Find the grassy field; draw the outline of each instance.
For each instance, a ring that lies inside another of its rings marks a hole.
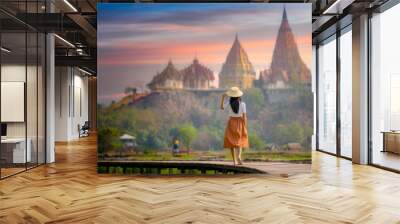
[[[149,151],[133,153],[126,153],[122,154],[114,153],[116,154],[110,153],[105,156],[104,160],[117,160],[140,161],[226,161],[232,160],[231,154],[229,150],[225,150],[221,151],[193,151],[189,153],[183,153],[174,155],[169,151]],[[307,152],[303,151],[262,151],[244,150],[242,157],[245,161],[254,161],[277,162],[279,161],[284,162],[301,162],[311,160],[311,154],[308,150]]]

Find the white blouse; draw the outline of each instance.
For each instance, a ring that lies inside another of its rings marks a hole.
[[[224,110],[228,110],[229,112],[229,116],[232,117],[242,117],[246,112],[246,104],[242,101],[240,101],[240,103],[238,113],[235,113],[232,109],[230,105],[229,100],[228,100],[224,102]]]

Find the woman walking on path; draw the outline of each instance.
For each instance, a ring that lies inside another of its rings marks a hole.
[[[247,130],[247,124],[246,105],[240,98],[244,93],[237,87],[232,87],[222,95],[220,106],[222,110],[229,109],[229,119],[225,131],[224,144],[224,148],[230,148],[232,156],[234,165],[238,164],[243,165],[241,157],[243,147],[244,148],[248,148],[249,146]],[[225,97],[229,97],[229,101],[225,101]]]

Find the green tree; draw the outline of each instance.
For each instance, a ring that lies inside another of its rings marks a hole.
[[[202,128],[198,129],[198,134],[196,138],[197,139],[192,142],[192,147],[196,149],[197,150],[206,150],[204,151],[213,150],[220,150],[222,146],[223,140],[223,131],[218,129],[213,128],[209,126],[203,126]]]
[[[159,149],[165,147],[164,140],[166,140],[161,137],[156,135],[150,134],[147,136],[146,143],[146,148],[149,149]]]
[[[297,143],[302,143],[304,139],[304,130],[299,122],[293,122],[289,124],[278,124],[275,129],[273,133],[273,137],[272,141],[280,145],[296,142]]]
[[[169,136],[173,138],[177,137],[179,134],[179,128],[175,127],[174,127],[170,129],[169,132]]]
[[[256,133],[253,132],[249,134],[249,143],[251,148],[257,150],[261,150],[265,148],[266,144],[266,142]]]
[[[189,153],[190,149],[191,143],[195,140],[198,134],[198,132],[196,128],[191,124],[187,123],[182,125],[178,128],[180,137],[188,151]]]
[[[247,106],[248,104],[248,108],[252,114],[256,114],[260,111],[265,107],[265,98],[263,93],[261,89],[255,87],[247,90],[246,90],[245,94],[243,98],[246,103]]]
[[[120,134],[119,130],[115,128],[106,127],[104,128],[100,128],[98,134],[98,145],[99,153],[101,153],[104,160],[105,153],[108,151],[117,150],[121,150],[122,148],[122,143],[119,138]]]

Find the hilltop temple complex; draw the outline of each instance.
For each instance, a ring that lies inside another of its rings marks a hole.
[[[222,67],[221,71],[219,75],[219,87],[224,89],[229,88],[233,86],[237,86],[243,89],[251,88],[256,77],[256,74],[247,54],[241,44],[238,38],[237,33],[234,42],[228,54],[225,62]]]
[[[270,98],[280,99],[285,98],[284,94],[289,94],[293,86],[301,86],[309,87],[311,80],[311,73],[309,69],[303,61],[300,55],[296,41],[287,17],[286,9],[284,7],[281,22],[274,48],[271,65],[269,69],[261,71],[258,81],[256,78],[256,74],[247,54],[240,42],[237,33],[232,46],[228,54],[219,74],[219,89],[221,90],[236,86],[245,89],[251,88],[256,80],[266,92]],[[164,70],[156,75],[148,85],[152,91],[167,90],[178,90],[182,89],[189,90],[207,90],[212,89],[212,84],[215,80],[213,71],[201,64],[196,57],[189,66],[179,71],[170,61]],[[285,93],[279,90],[284,90]]]

